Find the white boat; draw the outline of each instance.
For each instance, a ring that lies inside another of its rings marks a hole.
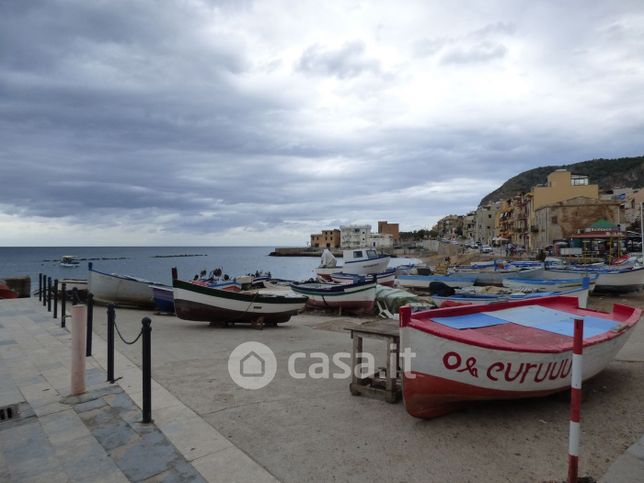
[[[459,274],[477,274],[476,284],[481,285],[501,285],[504,278],[510,277],[529,278],[540,278],[545,269],[539,267],[527,268],[515,267],[511,265],[505,265],[499,266],[497,265],[492,267],[478,269],[474,269],[469,267],[454,267],[452,272]]]
[[[66,255],[61,258],[60,265],[61,267],[74,268],[78,267],[80,263],[79,261],[78,261],[76,256],[68,255]]]
[[[541,279],[519,278],[510,277],[503,279],[503,286],[507,288],[519,290],[527,289],[531,289],[547,291],[552,291],[563,290],[582,287],[585,279],[588,278],[588,287],[591,293],[593,290],[598,276],[595,274],[588,277],[581,277],[561,279]]]
[[[120,305],[124,305],[140,307],[154,307],[154,296],[152,286],[159,285],[147,280],[126,275],[110,274],[94,270],[91,261],[89,264],[88,288],[89,292],[93,294],[94,301],[101,303],[112,303]]]
[[[577,308],[576,300],[568,297],[550,297],[542,299],[503,303],[493,306],[474,305],[431,310],[412,314],[410,309],[401,309],[400,326],[400,350],[415,355],[403,374],[403,392],[406,409],[413,416],[425,418],[437,417],[463,407],[468,401],[521,398],[543,396],[568,389],[571,383],[570,373],[572,356],[574,319],[584,319],[583,364],[582,380],[592,377],[605,368],[623,346],[641,317],[642,309],[615,304],[612,313]]]
[[[644,285],[644,267],[632,268],[616,269],[604,266],[604,267],[589,268],[575,267],[563,269],[548,269],[544,271],[542,278],[549,279],[556,279],[580,277],[597,275],[595,290],[597,292],[613,292],[622,293],[641,290]]]
[[[373,281],[373,277],[376,276],[376,283],[381,284],[379,285],[393,286],[396,279],[396,268],[390,268],[383,272],[369,275],[362,275],[340,272],[331,274],[331,278],[333,282],[343,284],[352,284],[361,281]]]
[[[578,300],[578,306],[586,309],[588,300],[589,290],[587,287],[579,287],[570,289],[558,291],[537,291],[526,293],[521,292],[509,293],[480,293],[463,291],[447,296],[432,295],[432,300],[438,305],[442,307],[444,303],[448,301],[453,303],[464,304],[495,304],[501,302],[536,299],[554,296],[563,296],[576,297]]]
[[[275,325],[289,320],[291,316],[296,314],[304,308],[306,301],[306,297],[291,293],[287,294],[283,293],[275,294],[260,290],[254,290],[237,292],[208,287],[174,279],[173,282],[174,306],[177,317],[188,320],[228,323],[260,323],[268,325]]]
[[[343,256],[344,264],[341,266],[334,266],[330,267],[324,266],[320,266],[315,269],[316,274],[320,277],[326,280],[331,280],[331,274],[338,272],[342,272],[350,274],[356,274],[360,275],[375,274],[385,271],[390,261],[390,256],[379,254],[376,250],[368,248],[353,249],[343,250]]]
[[[457,273],[445,275],[402,275],[398,277],[398,286],[420,290],[429,290],[430,284],[433,282],[441,282],[453,288],[462,288],[472,286],[475,282],[478,276],[477,274]]]
[[[308,282],[291,284],[292,291],[308,297],[307,306],[315,308],[328,309],[342,309],[352,313],[369,313],[374,309],[376,289],[377,284],[373,282],[360,282],[348,285]]]

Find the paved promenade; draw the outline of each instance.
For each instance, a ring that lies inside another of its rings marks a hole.
[[[66,482],[187,481],[191,482],[276,481],[270,474],[227,440],[177,399],[153,381],[153,424],[141,424],[141,371],[119,353],[116,362],[123,377],[115,384],[106,383],[106,373],[99,360],[105,361],[106,345],[100,337],[94,336],[94,357],[87,358],[86,380],[87,392],[80,396],[69,396],[70,379],[71,335],[36,299],[0,300],[0,407],[9,408],[0,424],[0,481],[24,482]]]
[[[289,481],[518,481],[538,481],[564,476],[567,423],[566,397],[497,405],[489,404],[428,422],[409,417],[402,406],[349,396],[345,381],[296,381],[280,377],[264,391],[244,391],[230,384],[225,363],[231,348],[250,337],[267,342],[279,356],[297,350],[330,352],[350,346],[342,326],[355,320],[303,314],[277,330],[218,329],[169,317],[153,316],[153,376],[173,393],[153,381],[152,424],[141,424],[140,345],[116,347],[117,384],[106,383],[106,356],[104,307],[95,311],[94,357],[87,358],[87,392],[80,397],[69,397],[71,336],[36,299],[0,300],[0,407],[17,406],[19,416],[0,422],[0,481],[236,481],[240,482]],[[582,473],[593,461],[604,460],[602,483],[644,481],[644,440],[631,436],[643,434],[641,402],[644,397],[642,369],[643,325],[620,353],[613,369],[593,380],[582,418]],[[117,319],[125,336],[133,339],[146,312],[119,309]],[[614,451],[604,444],[618,437],[629,443]]]

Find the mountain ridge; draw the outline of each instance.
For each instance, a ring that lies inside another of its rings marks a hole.
[[[553,165],[534,168],[523,172],[509,179],[498,188],[481,199],[480,206],[493,202],[509,198],[521,192],[529,192],[534,186],[546,183],[548,174],[557,169],[566,169],[576,175],[588,175],[590,184],[598,184],[600,190],[607,190],[625,187],[638,188],[644,186],[644,156],[611,159],[601,158],[564,165]]]

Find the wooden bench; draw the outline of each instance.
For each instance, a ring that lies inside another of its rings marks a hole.
[[[355,396],[361,395],[379,399],[392,403],[399,401],[402,396],[399,361],[399,351],[400,341],[398,321],[379,321],[352,328],[347,328],[353,341],[352,362],[352,381],[350,385],[350,393]],[[358,378],[357,369],[363,362],[363,341],[366,337],[381,340],[386,343],[386,359],[384,369]]]

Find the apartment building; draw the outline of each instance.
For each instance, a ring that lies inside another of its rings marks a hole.
[[[342,249],[350,249],[370,246],[371,230],[371,225],[346,225],[344,226],[340,226],[340,245]]]
[[[310,246],[316,248],[327,248],[334,249],[340,248],[340,230],[336,229],[330,230],[322,230],[322,232],[318,234],[311,234],[310,237],[311,237]]]
[[[393,243],[398,243],[400,239],[399,228],[399,223],[389,223],[386,221],[378,221],[378,234],[386,235],[390,235],[392,239]]]

